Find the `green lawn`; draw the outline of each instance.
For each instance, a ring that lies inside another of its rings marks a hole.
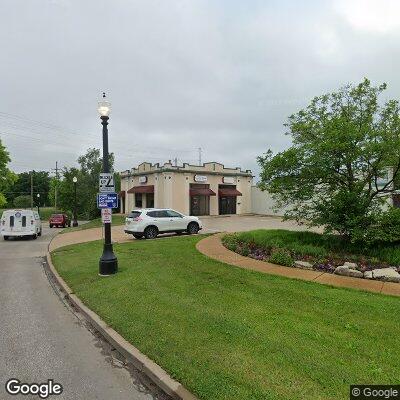
[[[184,236],[151,240],[140,240],[114,245],[119,261],[119,274],[106,278],[98,276],[98,260],[102,250],[101,241],[65,247],[54,252],[52,256],[56,268],[77,295],[110,325],[200,398],[212,400],[321,399],[349,399],[349,384],[397,384],[400,370],[400,298],[326,286],[315,283],[288,279],[233,267],[205,257],[194,248],[201,236]]]
[[[66,228],[61,231],[60,233],[65,233],[73,231],[90,229],[93,228],[100,227],[103,225],[101,219],[102,218],[98,218],[83,224],[81,224],[77,227]],[[113,215],[112,220],[112,224],[115,225],[123,225],[125,222],[125,215]]]
[[[345,242],[340,237],[333,235],[322,235],[317,233],[302,231],[298,232],[285,230],[261,230],[252,231],[228,234],[223,238],[224,245],[235,252],[238,244],[243,252],[243,244],[246,244],[244,251],[246,252],[249,246],[264,249],[269,252],[273,249],[286,249],[291,252],[293,257],[299,257],[310,256],[315,260],[334,259],[338,258],[357,261],[362,260],[374,263],[384,262],[393,265],[400,265],[400,244],[375,245],[368,248],[362,246],[358,244],[353,244]]]

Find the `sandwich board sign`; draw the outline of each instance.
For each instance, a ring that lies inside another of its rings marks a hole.
[[[102,208],[101,210],[101,214],[102,222],[105,223],[111,223],[112,221],[112,209],[110,208]]]
[[[115,192],[114,175],[111,173],[100,173],[99,182],[99,192],[102,193],[111,193]]]

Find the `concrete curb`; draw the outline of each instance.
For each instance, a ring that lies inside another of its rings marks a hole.
[[[257,271],[268,274],[277,275],[289,278],[315,282],[321,284],[344,288],[348,288],[377,293],[394,296],[400,296],[400,283],[385,282],[377,280],[370,280],[350,277],[331,274],[323,272],[282,266],[240,255],[224,247],[220,238],[227,232],[223,232],[218,234],[209,236],[197,242],[196,247],[198,251],[206,256],[219,261],[242,268]]]
[[[160,388],[174,399],[179,400],[199,400],[191,393],[181,384],[169,376],[167,372],[141,352],[135,347],[127,341],[119,334],[109,326],[95,313],[83,304],[57,272],[52,262],[50,253],[46,252],[46,257],[49,268],[48,270],[61,290],[69,301],[81,312],[88,321],[102,336],[108,342],[141,372],[142,372]]]

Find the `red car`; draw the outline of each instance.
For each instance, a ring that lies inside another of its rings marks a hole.
[[[70,227],[71,225],[71,221],[67,214],[54,214],[50,217],[49,222],[49,226],[50,228],[55,227],[61,227],[65,228],[66,226]]]

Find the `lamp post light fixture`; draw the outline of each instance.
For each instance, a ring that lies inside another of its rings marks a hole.
[[[40,193],[37,193],[37,210],[39,215],[40,213],[40,203],[39,205],[40,199]]]
[[[111,223],[104,223],[104,240],[103,253],[99,261],[99,276],[108,276],[116,273],[118,269],[118,262],[117,258],[113,252],[113,247],[111,239]],[[102,126],[103,146],[103,173],[110,173],[109,161],[108,140],[108,122],[111,109],[111,104],[106,99],[105,93],[103,93],[103,98],[98,104],[98,110],[100,117]]]
[[[78,180],[76,176],[73,177],[74,189],[74,204],[73,221],[73,227],[77,227],[78,226],[77,215],[77,180]]]

